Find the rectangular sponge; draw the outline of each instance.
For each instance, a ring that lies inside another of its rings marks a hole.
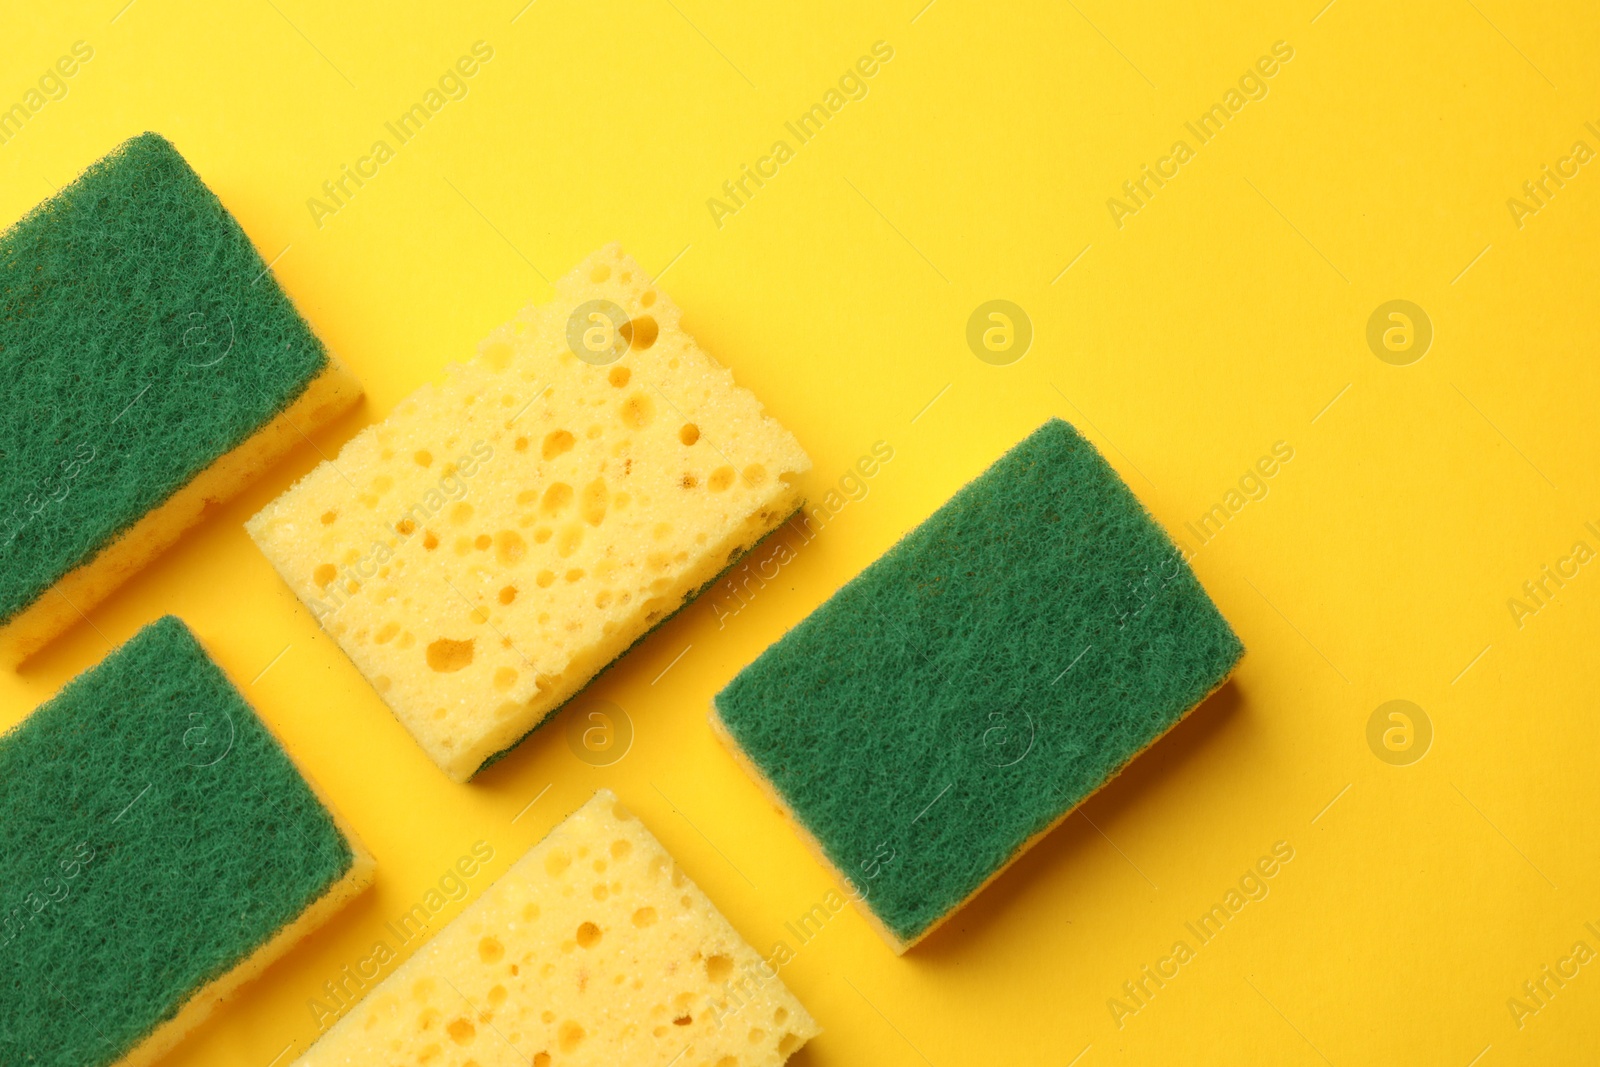
[[[323,922],[371,880],[372,862],[299,772],[278,742],[180,621],[168,616],[150,625],[0,739],[0,1027],[0,1063],[136,1067],[156,1061],[236,989]]]
[[[1169,538],[1095,449],[1064,421],[1051,420],[1026,438],[748,666],[714,700],[713,727],[792,818],[823,860],[864,895],[869,920],[898,953],[926,935],[1227,679],[1244,649]]]
[[[609,245],[560,282],[552,305],[528,308],[481,344],[477,355],[402,401],[386,420],[367,429],[247,523],[250,534],[291,589],[305,602],[428,754],[454,780],[465,781],[528,734],[641,637],[664,620],[800,506],[797,478],[810,464],[796,440],[681,328],[679,310],[631,259]]]
[[[805,1009],[635,816],[603,789],[518,861],[474,903],[365,997],[296,1063],[295,1067],[353,1067],[397,1063],[464,1067],[778,1067],[819,1030]]]
[[[295,443],[359,399],[360,388],[338,368],[279,286],[241,228],[170,143],[149,132],[124,143],[0,236],[0,392],[7,398],[0,416],[0,456],[6,464],[0,499],[0,661],[14,664],[45,644],[198,521],[206,505],[227,499]]]

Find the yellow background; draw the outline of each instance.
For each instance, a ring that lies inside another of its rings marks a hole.
[[[796,1064],[1408,1063],[1584,1063],[1600,1036],[1600,964],[1590,963],[1519,1029],[1506,1002],[1600,923],[1596,725],[1600,566],[1590,563],[1519,629],[1506,602],[1600,523],[1593,416],[1600,393],[1593,352],[1600,176],[1592,162],[1519,230],[1505,202],[1600,121],[1597,18],[1587,5],[1458,0],[1189,4],[899,2],[777,5],[671,0],[423,5],[109,0],[13,9],[0,40],[0,103],[10,105],[77,39],[95,56],[0,152],[0,217],[11,221],[125,137],[153,128],[173,140],[245,227],[320,334],[366,385],[367,401],[196,530],[18,674],[0,675],[0,724],[10,725],[161,612],[183,616],[360,831],[382,865],[377,887],[270,971],[169,1058],[174,1066],[288,1063],[317,1033],[306,1002],[479,838],[494,845],[496,873],[602,784],[630,803],[748,939],[765,951],[832,883],[708,732],[707,701],[740,667],[1041,420],[1060,414],[1086,432],[1177,537],[1280,440],[1295,455],[1195,558],[1194,568],[1250,649],[1232,688],[1156,746],[927,943],[896,959],[853,912],[835,917],[782,974],[827,1029]],[[896,456],[751,605],[721,626],[703,601],[649,639],[594,688],[635,723],[633,749],[614,767],[590,768],[546,730],[473,787],[451,785],[418,749],[245,538],[243,520],[530,299],[590,250],[614,238],[665,281],[700,339],[797,434],[814,459],[813,500],[881,439]],[[305,203],[480,39],[495,57],[344,209],[317,228]],[[1257,901],[1119,1029],[1106,1005],[1280,839],[1296,852]],[[718,229],[705,203],[881,39],[895,57],[759,194]],[[1158,157],[1280,39],[1295,57],[1145,208],[1115,227],[1105,201]],[[980,363],[963,340],[968,314],[993,297],[1025,307],[1037,334],[1025,359],[1004,368]],[[1368,716],[1389,699],[1413,700],[1434,725],[1432,748],[1410,767],[1380,762],[1365,740]],[[1436,337],[1419,363],[1392,367],[1367,348],[1367,317],[1397,297],[1425,308]]]

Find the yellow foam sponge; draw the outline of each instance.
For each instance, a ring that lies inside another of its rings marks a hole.
[[[820,1029],[770,966],[748,945],[645,827],[607,790],[602,790],[555,829],[421,950],[401,965],[297,1061],[297,1067],[348,1067],[413,1062],[438,1067],[580,1067],[778,1067]]]
[[[798,478],[811,464],[795,439],[681,328],[679,310],[632,260],[609,245],[560,282],[552,305],[529,308],[491,334],[468,363],[449,367],[442,382],[424,386],[251,520],[248,531],[282,577],[317,616],[431,758],[455,780],[465,781],[535,728],[617,657],[699,591],[799,506]]]

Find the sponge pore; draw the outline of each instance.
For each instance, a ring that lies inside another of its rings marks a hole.
[[[169,1022],[197,1022],[196,1011],[180,1017],[188,1000],[216,995],[216,982],[241,966],[352,872],[359,854],[277,742],[180,621],[169,616],[152,624],[0,739],[0,1021],[0,1063],[87,1067],[125,1062]]]
[[[128,140],[0,236],[0,389],[8,399],[0,416],[0,558],[0,623],[9,622],[70,572],[89,562],[138,521],[283,412],[332,364],[326,351],[291,304],[242,229],[171,144],[152,132]]]
[[[1170,540],[1095,449],[1063,421],[1052,419],[1008,453],[747,667],[715,698],[713,723],[836,871],[856,888],[884,938],[899,952],[927,933],[1225,680],[1244,650]]]

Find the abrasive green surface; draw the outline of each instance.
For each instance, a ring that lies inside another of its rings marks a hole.
[[[7,621],[75,567],[87,562],[123,531],[288,407],[328,364],[327,352],[289,301],[239,225],[169,143],[149,132],[123,144],[0,236],[0,465],[0,622]]]
[[[912,941],[1003,867],[1026,841],[1078,804],[1224,680],[1244,650],[1171,541],[1096,450],[1064,422],[1053,419],[1020,443],[748,666],[715,699],[716,710],[731,735],[884,924],[903,941]]]
[[[354,863],[351,846],[278,743],[180,621],[170,616],[151,624],[99,665],[78,677],[0,741],[0,1064],[94,1067],[115,1062],[208,982],[229,972],[342,878]]]

